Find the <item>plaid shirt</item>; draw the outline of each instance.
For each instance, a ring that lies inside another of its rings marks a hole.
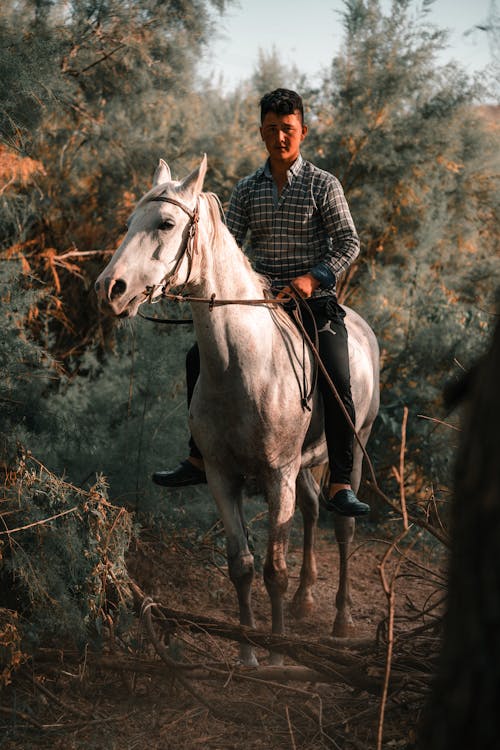
[[[287,182],[279,196],[270,169],[269,162],[238,182],[232,194],[226,218],[228,227],[241,248],[250,229],[250,246],[248,252],[256,271],[267,276],[277,288],[288,285],[292,279],[310,272],[321,283],[315,292],[314,297],[335,294],[336,277],[350,266],[359,254],[359,239],[340,183],[336,177],[306,161],[300,155],[287,172]]]

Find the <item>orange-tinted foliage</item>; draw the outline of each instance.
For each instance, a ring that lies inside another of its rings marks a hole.
[[[0,191],[3,192],[12,186],[19,185],[24,187],[30,184],[34,176],[38,174],[46,175],[43,164],[39,161],[23,156],[9,149],[0,143],[0,182],[3,186]]]

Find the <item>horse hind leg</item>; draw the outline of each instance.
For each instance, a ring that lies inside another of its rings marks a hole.
[[[319,512],[319,504],[318,499],[320,488],[309,469],[304,469],[299,472],[296,484],[297,501],[303,518],[303,553],[299,585],[290,606],[291,614],[298,619],[304,618],[311,613],[314,607],[313,587],[317,579],[317,568],[314,549],[316,529]]]
[[[352,602],[350,590],[349,563],[349,558],[351,543],[354,537],[355,523],[354,518],[335,515],[334,520],[334,527],[339,553],[339,581],[338,588],[335,599],[336,613],[333,626],[332,635],[338,637],[347,637],[353,633],[354,628],[354,624],[351,612]]]
[[[333,626],[332,635],[339,637],[347,637],[353,634],[354,624],[351,611],[352,601],[350,586],[349,563],[350,551],[355,529],[355,519],[350,517],[342,517],[335,514],[334,521],[334,528],[339,551],[339,583],[335,601],[336,607],[336,614]],[[363,452],[359,444],[355,438],[353,457],[353,468],[351,476],[351,485],[354,491],[358,491],[361,480]],[[358,434],[363,445],[367,442],[371,429],[371,425],[360,429]]]

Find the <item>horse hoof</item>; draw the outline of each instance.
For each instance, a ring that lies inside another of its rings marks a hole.
[[[240,666],[251,667],[258,667],[259,663],[255,655],[252,650],[252,652],[242,653],[240,655],[236,662],[236,664]]]
[[[270,652],[270,665],[275,666],[283,666],[284,662],[284,658],[283,654],[275,652]]]
[[[298,620],[303,619],[311,615],[314,610],[315,606],[314,600],[312,596],[305,598],[304,597],[298,598],[294,598],[290,604],[289,610],[292,617]]]
[[[332,631],[332,636],[340,638],[344,638],[353,637],[355,634],[355,628],[353,620],[350,617],[349,619],[335,620]]]

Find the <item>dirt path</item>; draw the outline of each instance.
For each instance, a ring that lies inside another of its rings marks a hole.
[[[125,638],[126,648],[115,635],[115,659],[120,662],[126,650],[149,665],[144,673],[132,675],[96,665],[89,654],[85,668],[66,665],[50,670],[42,669],[34,679],[50,691],[49,695],[32,686],[28,697],[27,678],[16,687],[22,703],[43,725],[60,723],[60,727],[39,731],[22,724],[8,728],[0,747],[15,750],[37,747],[120,750],[136,750],[253,749],[375,748],[381,697],[348,684],[263,683],[245,682],[230,679],[193,682],[194,695],[189,693],[169,674],[136,625],[133,639]],[[215,545],[219,536],[187,539],[185,534],[162,536],[146,532],[130,559],[130,572],[144,590],[167,607],[237,623],[235,594]],[[379,565],[389,545],[390,533],[359,529],[351,557],[353,610],[357,637],[373,639],[387,614],[387,599],[380,582]],[[396,634],[430,620],[420,612],[439,596],[429,566],[435,567],[433,556],[416,540],[402,544],[400,553],[395,550],[385,569],[390,581],[397,564],[401,566],[396,581]],[[320,529],[317,551],[319,579],[316,588],[316,612],[301,622],[289,620],[289,634],[316,643],[328,641],[333,621],[338,556],[332,528]],[[172,636],[169,652],[173,659],[233,664],[238,649],[232,642],[183,631]],[[384,725],[384,745],[388,748],[411,748],[423,698],[398,694],[390,699]],[[260,572],[253,587],[258,630],[269,630],[269,604]],[[298,582],[300,563],[300,538],[295,535],[289,553],[290,600]],[[382,643],[372,671],[381,684],[386,645]],[[268,655],[262,651],[259,656],[264,665]],[[106,647],[107,656],[113,657],[113,650]]]

